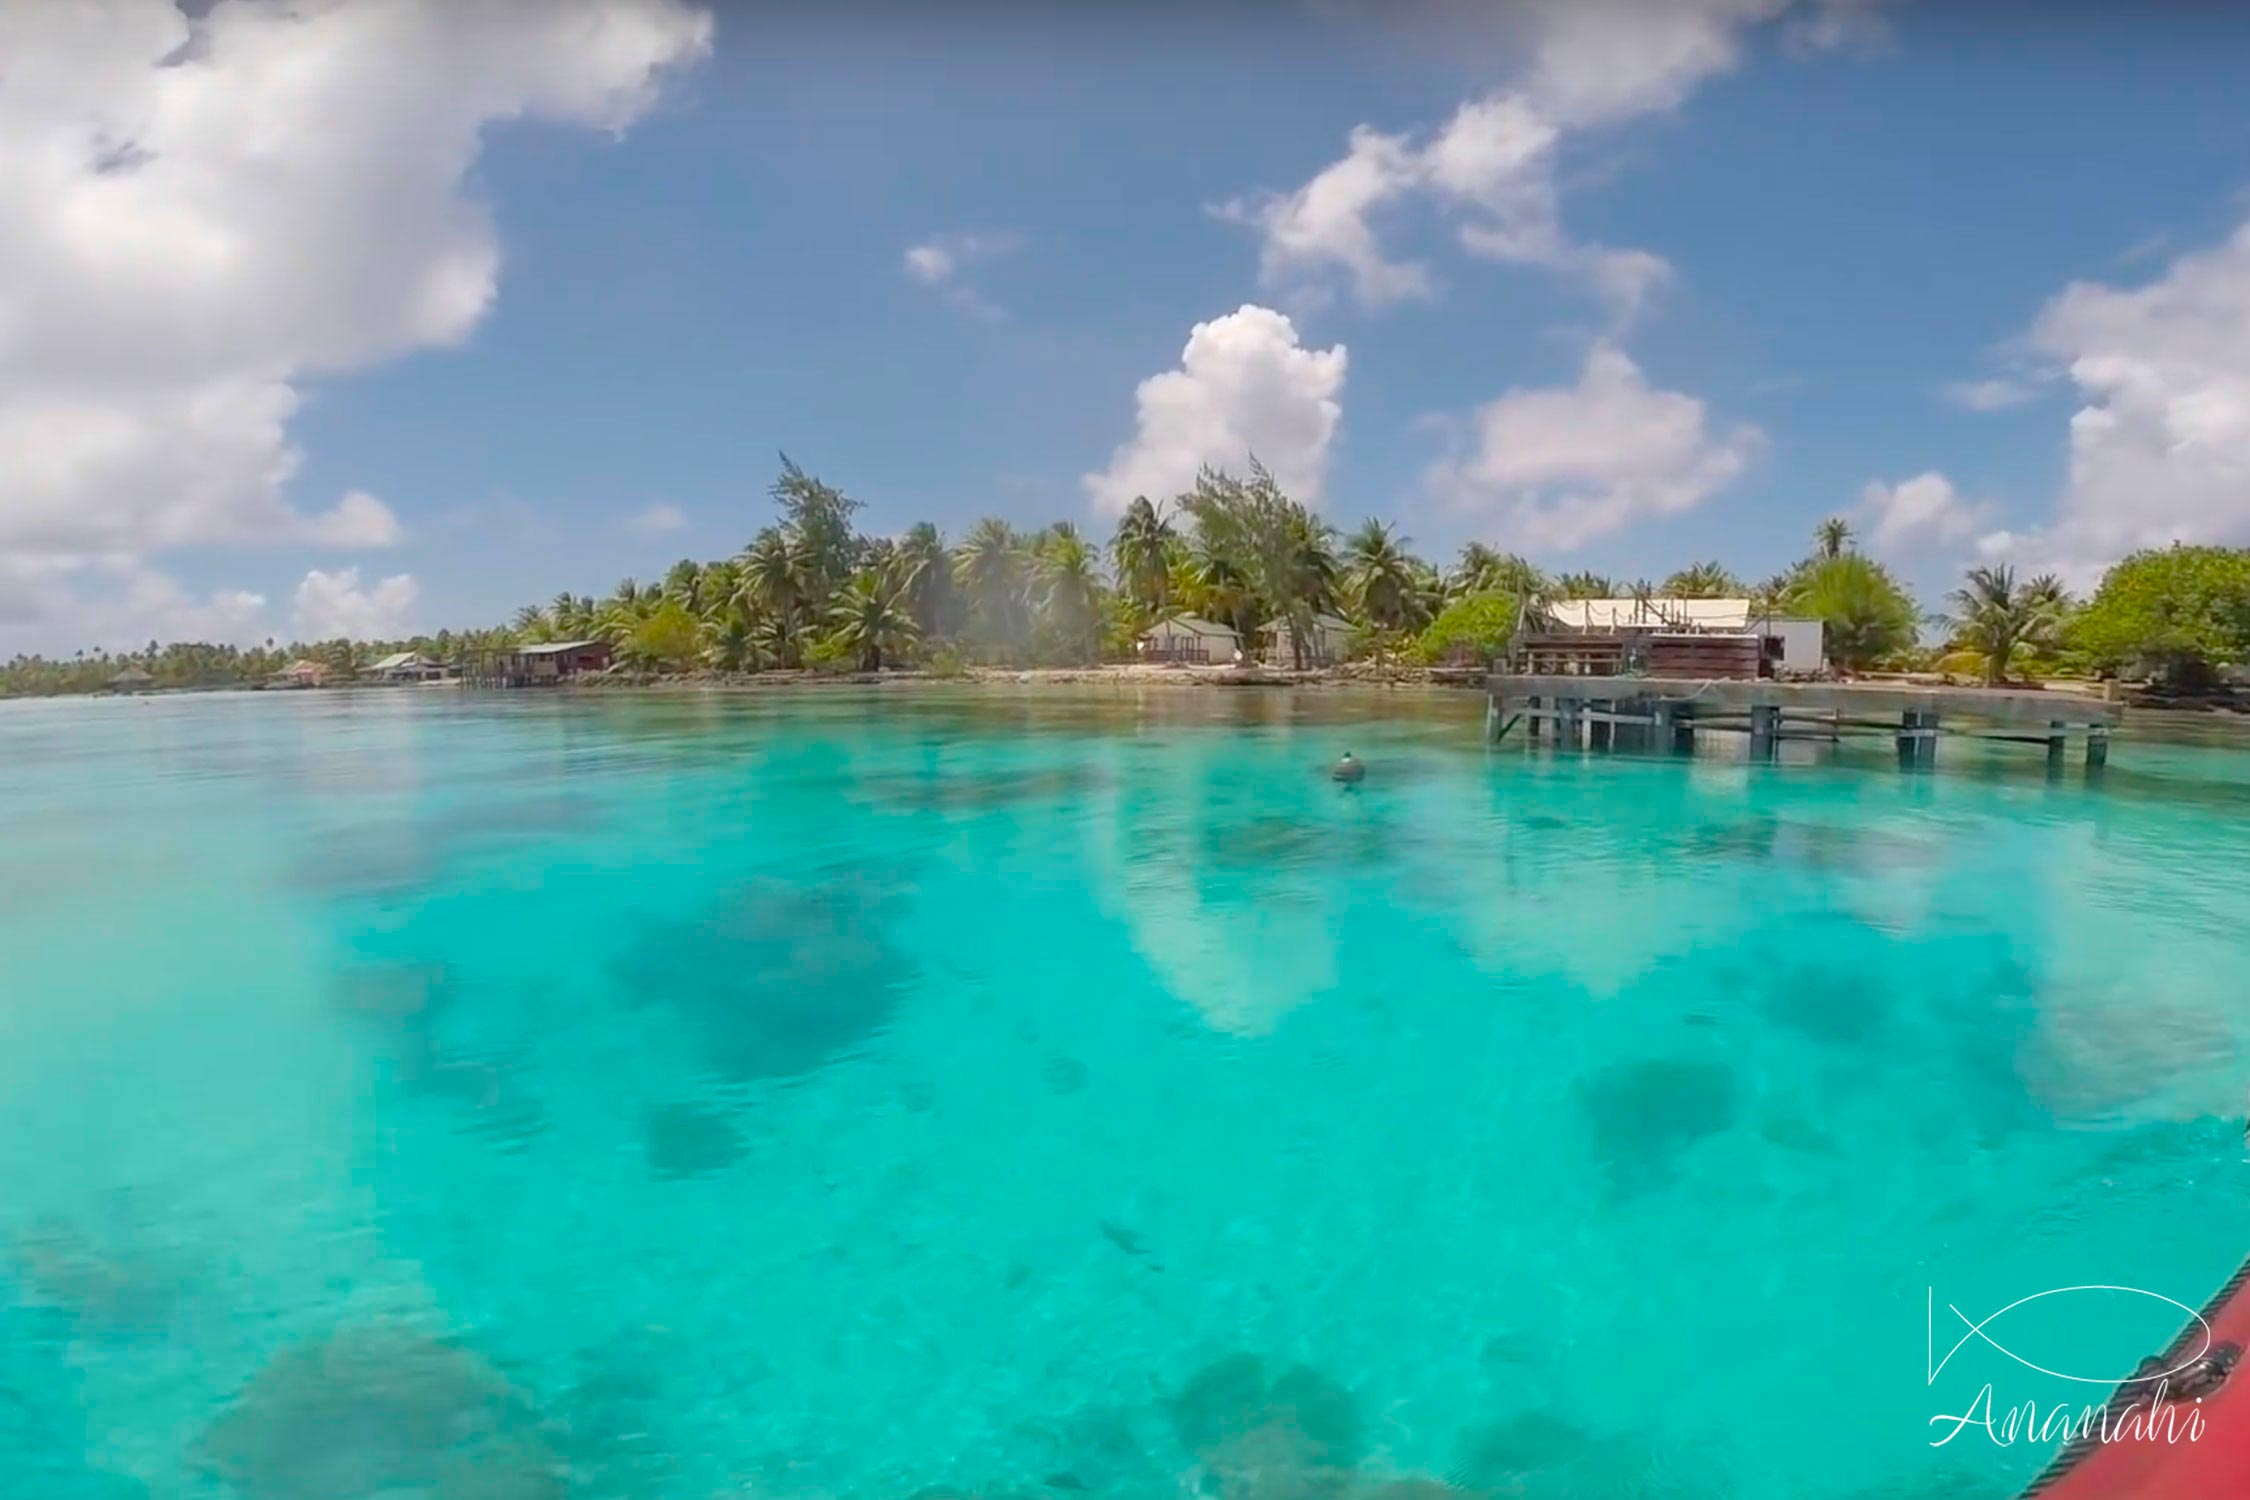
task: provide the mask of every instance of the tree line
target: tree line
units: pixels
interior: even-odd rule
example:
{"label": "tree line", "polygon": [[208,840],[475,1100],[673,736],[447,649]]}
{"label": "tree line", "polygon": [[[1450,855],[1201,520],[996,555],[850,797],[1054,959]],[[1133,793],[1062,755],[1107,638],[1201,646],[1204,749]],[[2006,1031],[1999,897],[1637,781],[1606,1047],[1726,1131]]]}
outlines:
{"label": "tree line", "polygon": [[861,504],[784,457],[770,492],[776,517],[730,558],[678,561],[657,581],[624,580],[604,597],[565,592],[518,610],[506,626],[385,641],[334,641],[244,648],[186,643],[55,660],[21,655],[0,668],[0,695],[99,691],[117,685],[180,687],[251,684],[302,658],[346,676],[390,651],[415,649],[442,660],[523,643],[596,638],[639,671],[879,670],[904,664],[944,672],[975,666],[1077,666],[1134,657],[1134,643],[1158,621],[1191,614],[1230,626],[1246,644],[1279,623],[1301,654],[1317,615],[1339,615],[1353,626],[1353,653],[1398,662],[1483,661],[1503,648],[1529,611],[1571,598],[1745,597],[1768,613],[1821,619],[1831,662],[1844,669],[1937,669],[1994,683],[2036,675],[2137,671],[2193,686],[2219,664],[2250,659],[2250,549],[2180,546],[2134,554],[2111,569],[2090,600],[2076,601],[2053,576],[2020,579],[2004,565],[1971,569],[1942,612],[1928,613],[1883,565],[1859,551],[1843,518],[1822,520],[1803,560],[1753,583],[1716,561],[1696,561],[1659,580],[1620,580],[1587,571],[1549,573],[1521,556],[1472,541],[1444,568],[1416,554],[1394,525],[1371,519],[1344,533],[1292,498],[1254,460],[1244,476],[1207,468],[1188,491],[1164,502],[1135,498],[1105,542],[1062,520],[1029,532],[987,516],[954,543],[926,521],[893,538],[860,532]]}

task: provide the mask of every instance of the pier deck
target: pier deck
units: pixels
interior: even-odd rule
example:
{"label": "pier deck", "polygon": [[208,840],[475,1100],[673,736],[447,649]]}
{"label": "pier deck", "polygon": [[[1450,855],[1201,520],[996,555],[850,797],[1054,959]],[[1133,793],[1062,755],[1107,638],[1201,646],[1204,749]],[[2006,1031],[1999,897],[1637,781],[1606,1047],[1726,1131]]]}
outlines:
{"label": "pier deck", "polygon": [[1641,741],[1649,748],[1692,750],[1696,732],[1748,733],[1753,758],[1769,757],[1778,741],[1872,735],[1894,738],[1902,766],[1933,765],[1937,741],[1947,735],[2037,744],[2046,748],[2051,766],[2060,764],[2070,737],[2084,737],[2089,769],[2105,764],[2109,734],[2122,715],[2117,705],[2088,697],[2051,691],[1912,686],[1903,684],[1800,683],[1761,679],[1698,679],[1613,676],[1492,674],[1487,680],[1487,737],[1497,742],[1522,723],[1529,738],[1545,727],[1557,743],[1603,750]]}

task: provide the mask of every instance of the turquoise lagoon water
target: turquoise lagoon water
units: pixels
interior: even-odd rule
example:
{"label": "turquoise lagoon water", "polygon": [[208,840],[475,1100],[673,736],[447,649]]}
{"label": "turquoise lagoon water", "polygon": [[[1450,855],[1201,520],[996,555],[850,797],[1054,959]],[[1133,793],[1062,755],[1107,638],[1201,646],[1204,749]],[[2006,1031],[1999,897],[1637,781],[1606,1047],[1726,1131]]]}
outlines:
{"label": "turquoise lagoon water", "polygon": [[[2250,1171],[2241,1141],[2250,888],[2250,753],[2126,738],[2098,788],[2012,750],[1904,776],[1881,755],[1772,767],[1483,748],[1475,699],[966,690],[577,698],[421,692],[0,703],[0,1492],[41,1500],[819,1496],[1338,1497],[1421,1476],[1504,1497],[1956,1497],[2011,1494],[2048,1454],[1973,1430],[1936,1449],[1930,1422],[1993,1382],[1999,1402],[2090,1398],[1974,1341],[1931,1379],[1959,1324],[2046,1288],[2124,1284],[2196,1304],[2250,1251]],[[2054,1371],[2120,1376],[2184,1319],[2153,1299],[2075,1294],[2015,1313],[2005,1345]],[[1323,775],[1347,746],[1372,768],[1356,790]]]}

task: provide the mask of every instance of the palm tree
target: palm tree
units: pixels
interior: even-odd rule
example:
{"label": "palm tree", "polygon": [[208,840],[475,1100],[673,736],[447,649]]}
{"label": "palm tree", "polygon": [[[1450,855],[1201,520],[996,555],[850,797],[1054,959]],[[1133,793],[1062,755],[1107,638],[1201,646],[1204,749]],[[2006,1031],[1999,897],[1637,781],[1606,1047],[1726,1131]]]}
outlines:
{"label": "palm tree", "polygon": [[1046,537],[1034,560],[1034,579],[1047,625],[1074,663],[1085,663],[1096,653],[1101,613],[1101,586],[1095,550],[1071,529],[1059,527]]}
{"label": "palm tree", "polygon": [[895,555],[904,583],[908,607],[925,639],[948,633],[955,596],[954,562],[940,530],[929,522],[915,523],[898,543]]}
{"label": "palm tree", "polygon": [[1826,651],[1831,660],[1847,668],[1861,668],[1914,642],[1919,621],[1915,604],[1880,565],[1855,552],[1813,562],[1793,583],[1785,603],[1790,611],[1824,622]]}
{"label": "palm tree", "polygon": [[719,618],[734,602],[740,589],[740,577],[737,564],[731,559],[722,559],[701,565],[696,594],[699,614],[708,619]]}
{"label": "palm tree", "polygon": [[956,576],[989,646],[1012,645],[1020,638],[1020,616],[1025,570],[1024,546],[1011,527],[999,518],[985,517],[973,527],[956,553]]}
{"label": "palm tree", "polygon": [[1986,686],[1996,686],[2004,682],[2019,647],[2035,647],[2051,640],[2060,621],[2063,595],[2059,580],[2048,574],[2022,586],[2017,584],[2011,567],[1975,567],[1966,574],[1963,586],[1949,596],[1955,607],[1953,644],[1980,657]]}
{"label": "palm tree", "polygon": [[1496,580],[1505,563],[1505,556],[1484,543],[1472,542],[1464,546],[1448,580],[1449,590],[1458,595],[1487,591],[1498,586]]}
{"label": "palm tree", "polygon": [[1842,516],[1831,516],[1819,522],[1814,531],[1816,556],[1825,559],[1837,558],[1845,553],[1853,536],[1852,528]]}
{"label": "palm tree", "polygon": [[1519,555],[1501,553],[1483,543],[1473,542],[1464,546],[1447,586],[1455,598],[1477,593],[1504,592],[1523,602],[1538,604],[1552,596],[1553,587],[1540,570]]}
{"label": "palm tree", "polygon": [[1587,571],[1578,571],[1565,574],[1555,580],[1553,588],[1555,597],[1559,599],[1598,599],[1615,597],[1615,585],[1610,578]]}
{"label": "palm tree", "polygon": [[1757,612],[1770,615],[1781,611],[1800,582],[1800,572],[1792,571],[1769,576],[1751,589],[1750,597]]}
{"label": "palm tree", "polygon": [[894,658],[910,650],[920,634],[902,599],[904,588],[892,569],[862,568],[838,593],[827,615],[834,627],[833,640],[856,655],[860,671],[881,671],[886,654]]}
{"label": "palm tree", "polygon": [[1331,543],[1335,530],[1303,506],[1291,503],[1283,518],[1281,550],[1276,564],[1267,566],[1268,594],[1290,625],[1293,667],[1304,670],[1306,643],[1316,638],[1315,616],[1334,610],[1344,585],[1344,573]]}
{"label": "palm tree", "polygon": [[1160,614],[1169,602],[1170,565],[1179,536],[1161,505],[1153,504],[1145,497],[1136,497],[1128,506],[1109,547],[1121,590],[1132,602],[1151,615]]}
{"label": "palm tree", "polygon": [[1352,534],[1345,546],[1347,586],[1365,620],[1382,630],[1403,630],[1423,619],[1413,558],[1404,550],[1405,539],[1397,536],[1393,527],[1371,518]]}
{"label": "palm tree", "polygon": [[632,578],[620,582],[609,599],[598,607],[586,623],[589,633],[614,644],[621,644],[627,640],[655,606],[659,596],[656,588],[641,589]]}
{"label": "palm tree", "polygon": [[1208,617],[1228,623],[1245,642],[1258,614],[1257,595],[1247,571],[1232,554],[1216,549],[1200,536],[1191,548],[1185,569],[1191,589],[1174,591],[1175,599],[1191,592],[1198,610]]}
{"label": "palm tree", "polygon": [[1715,598],[1738,597],[1746,591],[1742,582],[1716,560],[1696,563],[1669,576],[1661,587],[1665,597],[1682,598]]}
{"label": "palm tree", "polygon": [[700,612],[700,587],[702,572],[700,565],[691,559],[681,559],[668,570],[661,588],[662,597],[678,602],[690,612]]}
{"label": "palm tree", "polygon": [[750,615],[740,604],[731,602],[722,606],[703,622],[702,631],[705,654],[711,665],[725,671],[741,671],[756,668],[760,660],[755,624]]}
{"label": "palm tree", "polygon": [[762,531],[737,559],[738,599],[765,621],[778,648],[772,655],[792,666],[799,661],[797,642],[799,617],[808,608],[811,585],[809,556],[791,531],[770,526]]}
{"label": "palm tree", "polygon": [[558,636],[566,638],[578,635],[589,625],[592,612],[589,600],[583,604],[579,598],[566,591],[557,594],[547,607],[546,615]]}

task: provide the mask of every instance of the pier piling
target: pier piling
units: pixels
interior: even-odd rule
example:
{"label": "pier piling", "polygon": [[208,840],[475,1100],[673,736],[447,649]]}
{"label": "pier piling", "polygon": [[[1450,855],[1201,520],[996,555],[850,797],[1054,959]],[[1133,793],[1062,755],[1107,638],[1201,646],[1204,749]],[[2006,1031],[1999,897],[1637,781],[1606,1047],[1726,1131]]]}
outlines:
{"label": "pier piling", "polygon": [[1935,712],[1910,709],[1902,713],[1897,738],[1897,757],[1902,769],[1929,768],[1935,764],[1939,717]]}
{"label": "pier piling", "polygon": [[1935,687],[1917,685],[1659,677],[1605,678],[1583,674],[1493,674],[1488,680],[1487,736],[1498,740],[1520,721],[1534,742],[1544,726],[1558,748],[1694,754],[1698,731],[1745,734],[1751,760],[1777,759],[1781,740],[1808,739],[1839,743],[1857,735],[1892,739],[1901,769],[1933,768],[1941,735],[2031,744],[2043,748],[2050,768],[2066,762],[2070,736],[2085,735],[2087,774],[2098,773],[2106,762],[2109,737],[2122,712],[2115,704],[2056,691]]}
{"label": "pier piling", "polygon": [[1750,708],[1749,753],[1752,760],[1768,760],[1774,758],[1780,717],[1779,705],[1759,704]]}

